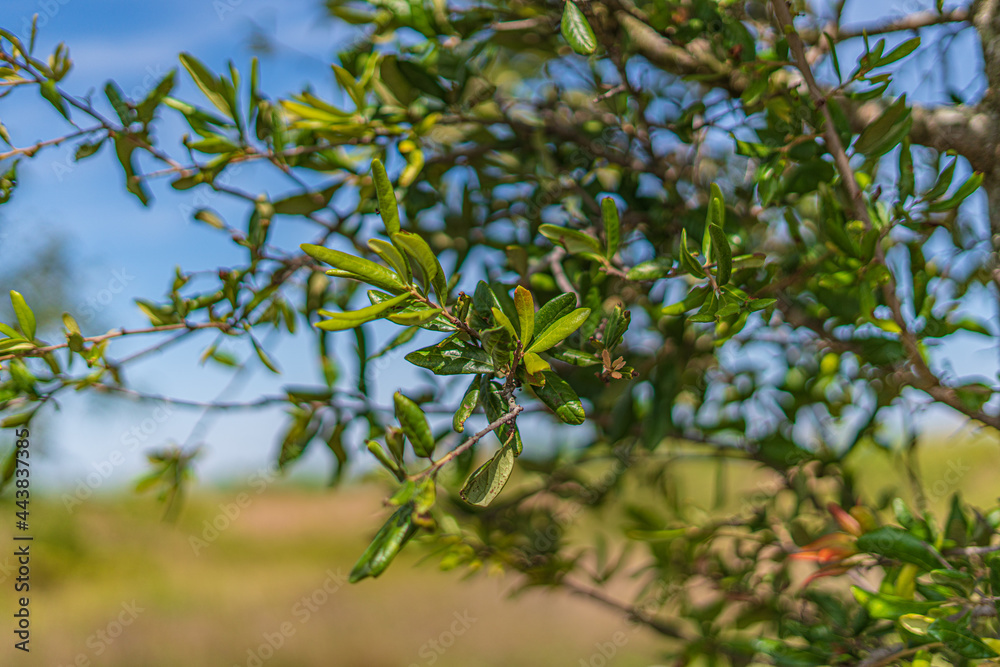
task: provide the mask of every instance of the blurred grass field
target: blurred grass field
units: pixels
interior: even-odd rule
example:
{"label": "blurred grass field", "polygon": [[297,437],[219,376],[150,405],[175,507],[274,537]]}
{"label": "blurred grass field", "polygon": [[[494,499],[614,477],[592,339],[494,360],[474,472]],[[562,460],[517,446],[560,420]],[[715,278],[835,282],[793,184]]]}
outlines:
{"label": "blurred grass field", "polygon": [[[626,642],[606,664],[627,667],[659,665],[659,639],[644,631],[634,632],[618,615],[587,600],[533,590],[512,600],[505,593],[514,580],[480,575],[464,581],[460,572],[439,572],[433,559],[418,564],[423,550],[410,546],[382,578],[347,585],[346,575],[380,521],[383,490],[375,485],[354,485],[331,491],[279,482],[258,494],[255,489],[199,489],[188,500],[176,526],[159,522],[161,508],[152,497],[124,493],[91,497],[69,513],[58,497],[33,498],[31,509],[33,529],[31,587],[32,635],[30,656],[13,650],[9,640],[0,652],[2,665],[149,667],[283,666],[391,667],[419,665],[491,667],[595,664],[597,646],[623,631]],[[930,505],[941,509],[957,489],[971,503],[992,507],[999,493],[1000,449],[990,434],[923,448],[919,455]],[[862,492],[874,498],[880,489],[897,488],[907,498],[904,468],[892,454],[869,449],[853,453],[850,463],[860,478]],[[710,502],[714,472],[711,462],[684,463],[682,492],[696,504]],[[728,472],[732,504],[761,487],[765,476],[749,465],[734,464]],[[7,591],[5,636],[13,629],[13,558],[0,556],[0,576]],[[584,518],[573,530],[590,531],[598,525]],[[602,525],[604,534],[620,533],[616,526]],[[225,527],[214,536],[206,521]],[[2,538],[12,545],[6,521]]]}

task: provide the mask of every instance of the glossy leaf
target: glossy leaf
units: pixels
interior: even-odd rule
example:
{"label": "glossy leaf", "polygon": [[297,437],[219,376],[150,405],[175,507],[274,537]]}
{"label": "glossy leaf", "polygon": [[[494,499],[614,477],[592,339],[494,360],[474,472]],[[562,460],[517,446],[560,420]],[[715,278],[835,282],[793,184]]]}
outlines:
{"label": "glossy leaf", "polygon": [[702,266],[694,257],[688,248],[686,230],[682,228],[681,232],[680,249],[681,267],[688,272],[697,277],[704,278],[706,274]]}
{"label": "glossy leaf", "polygon": [[575,52],[581,55],[589,55],[595,53],[597,46],[597,39],[586,17],[572,0],[566,0],[561,21],[561,32],[566,41]]}
{"label": "glossy leaf", "polygon": [[331,265],[340,270],[348,272],[353,278],[367,282],[372,285],[389,291],[400,292],[406,291],[406,286],[396,273],[374,262],[335,250],[311,244],[301,244],[301,248],[305,253],[318,260]]}
{"label": "glossy leaf", "polygon": [[[509,412],[509,407],[501,395],[502,389],[498,383],[489,380],[485,375],[481,387],[481,397],[488,421],[492,423]],[[519,456],[522,451],[523,446],[519,430],[516,424],[507,423],[500,426],[495,433],[502,444],[512,444],[515,456]]]}
{"label": "glossy leaf", "polygon": [[894,620],[905,614],[925,614],[941,605],[938,601],[919,601],[882,593],[874,593],[863,589],[857,586],[852,586],[851,590],[855,598],[867,611],[872,618]]}
{"label": "glossy leaf", "polygon": [[518,315],[520,339],[524,344],[528,344],[531,340],[534,333],[535,312],[533,296],[530,291],[521,286],[517,286],[514,291],[514,301],[516,310]]}
{"label": "glossy leaf", "polygon": [[440,344],[414,351],[406,355],[406,361],[423,368],[430,370],[438,375],[448,375],[474,373],[492,374],[494,370],[492,359],[486,351],[479,347],[467,345],[456,338],[448,338]]}
{"label": "glossy leaf", "polygon": [[372,175],[378,199],[379,211],[384,224],[387,236],[391,237],[401,231],[399,218],[398,205],[394,190],[381,160],[375,159],[372,163]]}
{"label": "glossy leaf", "polygon": [[461,498],[468,503],[480,507],[487,507],[501,491],[507,482],[513,469],[515,455],[513,446],[507,445],[496,452],[493,457],[474,472],[466,482],[460,492]]}
{"label": "glossy leaf", "polygon": [[543,224],[538,227],[541,234],[554,243],[563,246],[569,254],[580,254],[586,256],[599,257],[603,256],[601,245],[597,239],[589,235],[574,229],[550,224]]}
{"label": "glossy leaf", "polygon": [[857,538],[857,548],[862,551],[922,566],[927,569],[935,569],[941,565],[935,552],[931,546],[904,530],[891,526],[886,526],[864,534]]}
{"label": "glossy leaf", "polygon": [[537,353],[543,352],[559,344],[578,329],[587,319],[591,311],[589,308],[579,308],[555,321],[543,331],[541,331],[526,351]]}
{"label": "glossy leaf", "polygon": [[413,535],[417,531],[412,519],[413,505],[407,504],[400,507],[389,519],[378,532],[369,546],[356,563],[349,576],[349,582],[355,583],[367,577],[377,577],[384,572],[403,546]]}
{"label": "glossy leaf", "polygon": [[413,259],[420,268],[428,284],[433,286],[441,305],[446,305],[448,298],[447,282],[442,268],[434,252],[422,237],[413,233],[404,231],[393,234],[391,238],[394,244],[404,249],[407,254]]}
{"label": "glossy leaf", "polygon": [[10,290],[10,300],[20,328],[26,339],[31,340],[35,339],[36,329],[36,320],[33,312],[28,306],[25,300],[21,294],[14,290]]}
{"label": "glossy leaf", "polygon": [[426,308],[419,310],[413,310],[393,313],[387,316],[390,321],[405,326],[419,326],[432,321],[438,318],[443,310],[439,308]]}
{"label": "glossy leaf", "polygon": [[368,246],[388,264],[392,267],[405,283],[412,284],[412,276],[410,266],[405,254],[394,245],[381,239],[369,239]]}
{"label": "glossy leaf", "polygon": [[583,423],[586,418],[582,403],[573,388],[562,378],[554,372],[549,370],[540,372],[546,381],[543,386],[532,386],[532,390],[543,403],[556,413],[560,420],[568,424],[578,425]]}
{"label": "glossy leaf", "polygon": [[961,623],[952,621],[947,618],[938,618],[928,629],[928,635],[932,638],[943,643],[950,649],[964,658],[976,660],[998,657],[998,653],[991,648],[967,627]]}
{"label": "glossy leaf", "polygon": [[411,443],[417,456],[428,457],[432,455],[435,445],[433,436],[425,416],[420,406],[400,392],[395,392],[394,397],[395,414],[400,423],[405,434]]}
{"label": "glossy leaf", "polygon": [[319,309],[318,314],[327,318],[318,322],[315,326],[326,331],[339,331],[354,328],[368,322],[384,317],[394,309],[412,298],[411,294],[406,293],[355,311],[333,312]]}
{"label": "glossy leaf", "polygon": [[716,263],[716,282],[720,287],[728,284],[732,273],[732,251],[727,238],[722,228],[713,223],[708,227],[712,240],[713,251]]}
{"label": "glossy leaf", "polygon": [[547,302],[535,313],[534,320],[534,332],[536,335],[544,332],[557,320],[571,313],[577,307],[577,296],[571,293],[563,293]]}

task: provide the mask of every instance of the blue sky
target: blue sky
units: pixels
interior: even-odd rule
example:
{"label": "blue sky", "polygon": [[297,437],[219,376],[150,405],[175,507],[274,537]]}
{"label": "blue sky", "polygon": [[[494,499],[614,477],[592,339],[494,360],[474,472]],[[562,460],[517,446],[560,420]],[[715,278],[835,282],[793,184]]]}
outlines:
{"label": "blue sky", "polygon": [[[227,239],[190,220],[190,206],[209,206],[240,227],[248,210],[223,196],[200,190],[176,193],[164,181],[154,184],[155,203],[146,209],[124,191],[120,168],[108,149],[79,166],[72,159],[74,144],[42,152],[36,159],[22,162],[20,189],[0,213],[0,262],[15,262],[47,237],[59,237],[70,247],[74,291],[69,302],[88,335],[119,326],[141,326],[147,323],[131,302],[134,297],[155,298],[164,292],[176,264],[187,270],[213,269],[241,259]],[[98,100],[105,81],[113,78],[130,97],[139,98],[169,70],[177,66],[177,53],[187,50],[218,72],[230,58],[245,74],[251,57],[250,36],[257,29],[271,36],[278,48],[261,58],[261,88],[273,97],[299,90],[309,82],[320,97],[337,97],[328,63],[347,33],[329,20],[320,2],[249,0],[183,1],[169,3],[87,2],[80,0],[7,1],[3,25],[23,35],[34,13],[40,14],[39,56],[50,52],[58,41],[67,42],[75,67],[63,87],[79,95],[93,89]],[[154,405],[70,397],[59,414],[39,425],[48,455],[36,479],[43,483],[74,486],[123,450],[125,459],[100,486],[105,489],[129,483],[146,468],[141,452],[149,446],[188,441],[200,413],[177,407],[167,416]],[[202,478],[241,480],[274,458],[274,435],[284,426],[279,409],[223,414],[195,432],[194,442],[204,439],[208,444],[198,469]],[[205,335],[144,361],[128,373],[134,387],[171,396],[212,400],[228,385],[232,374],[196,365],[197,356],[212,338]],[[223,398],[232,401],[278,391],[283,384],[317,384],[320,378],[300,340],[279,339],[274,354],[286,373],[275,378],[255,363]],[[47,137],[63,124],[53,108],[33,94],[20,93],[0,102],[0,117],[19,146]],[[983,341],[968,339],[951,346],[944,356],[959,376],[975,373],[995,377],[996,355]],[[387,406],[397,386],[412,386],[418,379],[399,358],[381,370],[378,397]],[[238,176],[241,187],[276,197],[293,189],[273,173],[248,168]],[[848,2],[851,22],[910,11],[919,5],[911,2]],[[284,219],[275,234],[282,245],[288,248],[310,239],[307,226]],[[318,478],[327,475],[329,457],[323,447],[315,447],[298,468]],[[934,99],[933,85],[919,88],[921,67],[900,77],[902,88],[915,89],[917,99]],[[175,95],[186,100],[202,99],[182,70]],[[162,137],[179,138],[184,129],[174,116],[165,113]],[[115,357],[144,344],[124,340],[114,345]],[[140,448],[129,450],[129,433],[136,427],[145,439]],[[960,48],[978,59],[968,35]],[[975,66],[953,74],[971,81]],[[843,62],[850,63],[851,45],[842,52]],[[339,343],[348,353],[352,337]]]}

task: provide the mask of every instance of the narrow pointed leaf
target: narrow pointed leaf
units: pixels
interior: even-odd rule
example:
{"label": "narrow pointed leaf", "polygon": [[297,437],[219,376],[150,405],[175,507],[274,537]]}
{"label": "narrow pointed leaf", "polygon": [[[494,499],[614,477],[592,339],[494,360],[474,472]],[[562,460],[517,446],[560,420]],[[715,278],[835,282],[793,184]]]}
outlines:
{"label": "narrow pointed leaf", "polygon": [[401,292],[406,290],[406,286],[396,273],[374,262],[338,251],[313,244],[301,244],[301,249],[307,254],[318,260],[334,266],[338,270],[345,271],[368,283],[389,291]]}
{"label": "narrow pointed leaf", "polygon": [[35,317],[32,311],[28,306],[22,295],[18,291],[10,290],[10,296],[11,302],[21,330],[27,339],[33,340],[36,333],[36,322]]}
{"label": "narrow pointed leaf", "polygon": [[618,250],[620,243],[620,220],[617,206],[612,198],[606,197],[601,201],[602,217],[604,227],[606,243],[606,257],[612,258]]}
{"label": "narrow pointed leaf", "polygon": [[419,326],[427,323],[437,318],[443,310],[439,308],[428,308],[427,309],[399,312],[388,315],[387,319],[397,324],[405,326]]}
{"label": "narrow pointed leaf", "polygon": [[400,225],[397,200],[391,183],[381,160],[375,159],[372,164],[372,173],[379,204],[379,211],[389,237],[400,231]]}
{"label": "narrow pointed leaf", "polygon": [[412,276],[410,266],[405,254],[394,245],[381,239],[370,239],[367,245],[398,273],[406,284],[412,284]]}
{"label": "narrow pointed leaf", "polygon": [[732,251],[727,238],[722,228],[714,224],[709,224],[709,229],[712,239],[713,250],[717,267],[716,268],[716,282],[720,287],[725,285],[729,282],[732,272]]}
{"label": "narrow pointed leaf", "polygon": [[599,257],[603,256],[601,245],[595,238],[577,230],[550,224],[539,225],[539,232],[552,242],[563,246],[568,253]]}
{"label": "narrow pointed leaf", "polygon": [[514,301],[518,316],[520,328],[520,338],[524,344],[529,344],[534,332],[535,313],[533,296],[530,291],[521,286],[516,286],[514,293]]}
{"label": "narrow pointed leaf", "polygon": [[339,331],[353,328],[385,316],[398,306],[412,298],[410,294],[405,293],[355,311],[336,312],[321,310],[317,311],[320,315],[329,318],[316,323],[318,328],[328,331]]}
{"label": "narrow pointed leaf", "polygon": [[412,537],[416,530],[412,520],[413,504],[407,504],[400,507],[381,528],[369,546],[356,563],[349,576],[349,582],[354,583],[368,577],[377,577],[382,574],[408,540]]}
{"label": "narrow pointed leaf", "polygon": [[591,312],[590,308],[578,308],[571,313],[557,320],[543,332],[539,334],[527,350],[529,352],[539,353],[547,350],[557,345],[577,330],[586,320]]}
{"label": "narrow pointed leaf", "polygon": [[491,312],[495,319],[498,325],[507,331],[511,339],[517,339],[517,334],[513,325],[508,317],[497,307],[491,308]]}
{"label": "narrow pointed leaf", "polygon": [[434,252],[422,237],[413,233],[404,231],[393,234],[391,238],[394,244],[403,249],[417,264],[421,268],[428,283],[433,286],[441,305],[445,305],[448,297],[447,282],[442,268]]}
{"label": "narrow pointed leaf", "polygon": [[704,278],[706,274],[703,267],[694,257],[690,252],[687,243],[687,237],[686,230],[682,228],[681,233],[680,253],[681,255],[681,267],[693,275],[700,278]]}

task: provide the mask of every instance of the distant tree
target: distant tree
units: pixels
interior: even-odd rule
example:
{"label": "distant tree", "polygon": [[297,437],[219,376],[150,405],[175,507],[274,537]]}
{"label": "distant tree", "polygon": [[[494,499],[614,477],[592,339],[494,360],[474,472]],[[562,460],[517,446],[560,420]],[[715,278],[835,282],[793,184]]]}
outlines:
{"label": "distant tree", "polygon": [[[957,377],[931,358],[932,345],[969,332],[996,343],[1000,184],[994,165],[1000,140],[1000,3],[980,0],[968,7],[919,9],[864,26],[843,25],[844,6],[702,0],[456,3],[398,0],[330,3],[330,14],[358,28],[332,67],[341,98],[323,101],[309,90],[278,101],[261,92],[256,62],[242,80],[235,67],[217,75],[189,53],[179,59],[208,102],[175,99],[173,71],[142,100],[130,100],[111,82],[100,101],[64,92],[69,52],[61,45],[45,60],[10,32],[0,32],[4,96],[35,89],[78,129],[0,155],[10,165],[0,185],[5,201],[14,191],[16,160],[71,140],[82,162],[107,145],[122,163],[127,191],[149,205],[149,180],[167,178],[175,189],[213,190],[246,202],[247,218],[237,223],[203,207],[192,215],[245,249],[245,261],[209,280],[179,271],[163,299],[138,302],[150,327],[95,335],[64,316],[65,341],[39,341],[30,306],[13,293],[16,320],[0,326],[2,426],[23,429],[54,395],[71,388],[127,393],[113,340],[126,335],[158,336],[153,347],[211,330],[202,359],[229,365],[232,350],[247,345],[275,373],[259,332],[277,327],[310,339],[325,386],[287,389],[289,415],[276,461],[286,469],[310,446],[329,446],[336,479],[359,459],[374,458],[393,482],[392,513],[352,571],[353,580],[380,575],[410,538],[419,536],[447,568],[503,570],[525,587],[550,587],[589,597],[664,636],[664,651],[676,661],[734,664],[956,664],[997,657],[1000,509],[966,507],[956,488],[925,490],[915,464],[916,412],[931,404],[946,406],[981,427],[999,427],[995,380]],[[891,449],[909,473],[913,488],[860,498],[849,456],[864,444]],[[391,408],[372,401],[373,361],[404,346],[405,360],[440,378],[429,395],[401,385]],[[972,30],[982,45],[981,96],[953,90],[947,62],[970,57],[951,36]],[[939,104],[914,104],[892,80],[899,66],[919,67],[923,57],[928,77],[939,71]],[[244,191],[231,170],[246,162],[270,163],[291,189],[280,195]],[[705,460],[715,467],[714,503],[700,508],[683,496],[684,461]],[[161,451],[149,482],[175,493],[193,459],[187,450]],[[268,233],[293,216],[313,223],[304,251],[275,244]],[[165,113],[178,113],[192,129],[178,155],[153,128]],[[731,499],[728,476],[763,468],[771,473],[757,494]],[[358,356],[336,360],[330,349],[333,336],[354,336]],[[630,574],[643,583],[636,599],[618,599],[610,588]],[[370,345],[372,326],[395,326],[400,333],[379,350]],[[961,205],[983,186],[988,215],[972,216]],[[791,563],[806,558],[821,566],[806,582],[792,577]],[[463,424],[481,410],[488,426],[469,435]],[[545,440],[524,424],[549,414]],[[927,509],[950,496],[950,513],[940,518]],[[4,478],[17,483],[15,450]]]}

